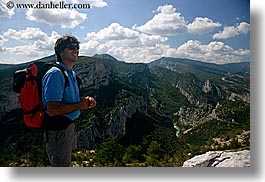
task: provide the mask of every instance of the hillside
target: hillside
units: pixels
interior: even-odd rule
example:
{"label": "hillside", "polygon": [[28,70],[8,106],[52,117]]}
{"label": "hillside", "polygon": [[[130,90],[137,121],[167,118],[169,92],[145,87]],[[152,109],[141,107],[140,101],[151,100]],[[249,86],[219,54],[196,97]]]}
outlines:
{"label": "hillside", "polygon": [[[250,106],[249,102],[250,92],[250,84],[249,63],[240,63],[225,65],[210,64],[192,60],[172,58],[163,58],[147,64],[120,62],[113,57],[105,54],[91,57],[81,56],[74,69],[82,80],[81,95],[90,95],[96,98],[98,104],[96,108],[90,111],[83,111],[78,121],[78,145],[79,151],[73,154],[75,163],[82,166],[84,161],[92,159],[90,163],[84,166],[182,166],[183,162],[195,155],[204,153],[210,150],[236,150],[249,149],[250,125]],[[21,119],[21,113],[17,100],[18,95],[12,92],[12,75],[14,70],[22,68],[26,65],[0,65],[1,74],[0,109],[1,155],[0,166],[7,166],[11,164],[15,166],[23,165],[16,161],[27,160],[28,166],[47,166],[48,162],[45,152],[41,132],[25,128]],[[40,60],[49,61],[54,60],[54,55]]]}
{"label": "hillside", "polygon": [[221,64],[206,63],[204,62],[187,59],[177,58],[170,58],[164,57],[150,63],[150,67],[158,66],[170,69],[180,73],[189,72],[196,74],[201,78],[205,79],[210,78],[209,76],[215,77],[219,75],[225,75],[229,73],[250,73],[250,63],[248,62],[239,63]]}

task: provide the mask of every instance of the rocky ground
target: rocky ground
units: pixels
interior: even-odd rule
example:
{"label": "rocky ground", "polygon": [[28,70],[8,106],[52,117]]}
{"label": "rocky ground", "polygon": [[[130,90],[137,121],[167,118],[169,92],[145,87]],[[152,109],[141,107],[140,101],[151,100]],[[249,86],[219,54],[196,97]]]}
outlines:
{"label": "rocky ground", "polygon": [[204,154],[200,155],[198,155],[184,162],[183,167],[250,167],[250,150],[244,150],[242,151],[235,152],[215,151],[210,151]]}

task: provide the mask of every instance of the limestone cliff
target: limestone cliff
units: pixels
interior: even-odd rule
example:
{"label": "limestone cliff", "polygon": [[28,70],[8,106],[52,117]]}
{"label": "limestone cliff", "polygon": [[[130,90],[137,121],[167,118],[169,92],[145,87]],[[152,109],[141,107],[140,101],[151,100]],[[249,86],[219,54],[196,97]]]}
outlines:
{"label": "limestone cliff", "polygon": [[[100,60],[90,61],[82,61],[78,64],[75,65],[74,70],[75,70],[77,75],[81,78],[82,82],[81,89],[83,88],[90,89],[97,89],[101,86],[106,86],[109,84],[110,78],[110,62],[106,60],[98,59]],[[82,60],[82,56],[80,59]]]}
{"label": "limestone cliff", "polygon": [[12,91],[11,90],[11,85],[10,88],[6,90],[4,89],[0,91],[0,123],[1,121],[1,116],[4,115],[9,112],[13,110],[14,109],[19,108],[18,96],[20,96]]}
{"label": "limestone cliff", "polygon": [[79,132],[78,137],[78,147],[84,149],[93,149],[98,148],[101,142],[107,137],[111,135],[115,136],[119,139],[124,136],[126,132],[125,128],[127,119],[131,118],[138,110],[142,113],[146,113],[146,109],[147,107],[145,102],[142,96],[136,96],[132,95],[128,97],[123,96],[124,93],[120,93],[116,100],[119,104],[111,110],[108,114],[104,116],[102,120],[96,117],[90,119],[89,124],[86,128],[84,128]]}

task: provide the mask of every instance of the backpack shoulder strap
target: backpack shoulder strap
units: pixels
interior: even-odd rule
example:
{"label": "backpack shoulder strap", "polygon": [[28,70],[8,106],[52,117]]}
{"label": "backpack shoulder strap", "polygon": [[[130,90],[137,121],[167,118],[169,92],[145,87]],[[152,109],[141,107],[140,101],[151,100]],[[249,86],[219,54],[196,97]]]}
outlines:
{"label": "backpack shoulder strap", "polygon": [[81,78],[77,75],[76,74],[76,79],[78,84],[79,94],[81,95],[80,91],[81,93],[81,86],[82,82]]}
{"label": "backpack shoulder strap", "polygon": [[53,62],[49,62],[51,63],[46,63],[52,66],[56,67],[62,71],[60,72],[62,72],[65,79],[65,89],[68,85],[69,86],[68,74],[66,70],[60,65]]}

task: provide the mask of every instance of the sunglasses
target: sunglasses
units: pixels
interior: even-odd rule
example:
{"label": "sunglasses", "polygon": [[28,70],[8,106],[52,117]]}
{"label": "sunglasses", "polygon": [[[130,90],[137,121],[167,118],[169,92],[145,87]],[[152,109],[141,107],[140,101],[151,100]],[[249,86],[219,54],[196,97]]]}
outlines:
{"label": "sunglasses", "polygon": [[68,45],[65,47],[71,50],[75,50],[75,49],[79,50],[79,45],[75,44],[72,44]]}

